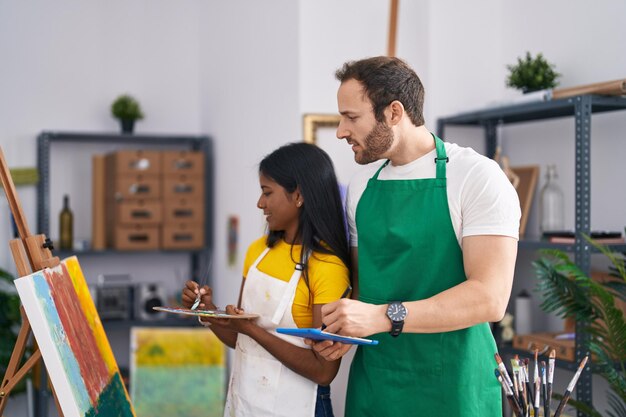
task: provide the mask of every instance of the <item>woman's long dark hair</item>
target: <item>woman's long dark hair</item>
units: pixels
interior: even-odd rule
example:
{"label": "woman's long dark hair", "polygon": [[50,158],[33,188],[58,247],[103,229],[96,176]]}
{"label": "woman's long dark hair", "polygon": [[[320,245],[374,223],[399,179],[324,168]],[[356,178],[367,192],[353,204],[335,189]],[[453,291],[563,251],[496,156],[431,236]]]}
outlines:
{"label": "woman's long dark hair", "polygon": [[[303,197],[304,203],[300,211],[296,241],[300,239],[302,246],[300,262],[304,267],[303,273],[305,281],[309,286],[306,255],[309,251],[336,255],[350,270],[350,259],[344,213],[337,180],[332,162],[326,152],[314,145],[302,142],[284,145],[265,157],[259,165],[259,172],[279,184],[289,193],[293,193],[298,186]],[[272,247],[284,237],[284,231],[268,231],[267,246]]]}

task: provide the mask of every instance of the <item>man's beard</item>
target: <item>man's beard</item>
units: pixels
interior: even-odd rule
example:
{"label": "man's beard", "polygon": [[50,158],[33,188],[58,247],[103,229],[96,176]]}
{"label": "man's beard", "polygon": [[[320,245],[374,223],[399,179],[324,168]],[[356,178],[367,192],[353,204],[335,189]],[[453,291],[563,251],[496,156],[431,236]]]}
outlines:
{"label": "man's beard", "polygon": [[359,164],[364,165],[381,159],[382,155],[390,149],[394,138],[392,129],[383,122],[377,122],[365,139],[361,154],[355,153],[355,161]]}

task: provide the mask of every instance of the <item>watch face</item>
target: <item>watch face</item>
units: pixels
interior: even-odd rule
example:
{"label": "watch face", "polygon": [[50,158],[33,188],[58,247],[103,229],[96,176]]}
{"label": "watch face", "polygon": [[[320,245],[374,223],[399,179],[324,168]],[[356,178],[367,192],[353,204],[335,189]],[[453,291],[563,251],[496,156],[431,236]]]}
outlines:
{"label": "watch face", "polygon": [[406,318],[407,314],[407,310],[406,310],[405,306],[398,302],[390,303],[387,309],[387,316],[393,321],[402,321]]}

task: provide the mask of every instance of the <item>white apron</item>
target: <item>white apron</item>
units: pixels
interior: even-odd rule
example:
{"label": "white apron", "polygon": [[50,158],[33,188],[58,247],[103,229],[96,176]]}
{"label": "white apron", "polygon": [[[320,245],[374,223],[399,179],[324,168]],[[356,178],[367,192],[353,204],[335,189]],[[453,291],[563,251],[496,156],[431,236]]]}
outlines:
{"label": "white apron", "polygon": [[[317,384],[306,378],[290,370],[250,337],[239,333],[237,339],[233,369],[230,379],[224,417],[262,417],[266,416],[283,417],[314,417],[317,389]],[[246,278],[242,296],[242,308],[247,312],[260,314],[256,324],[277,336],[296,346],[307,348],[302,338],[275,333],[277,327],[297,327],[293,319],[291,310],[301,272],[299,263],[288,283],[257,270],[257,265],[269,251],[268,247],[258,258],[250,268]]]}

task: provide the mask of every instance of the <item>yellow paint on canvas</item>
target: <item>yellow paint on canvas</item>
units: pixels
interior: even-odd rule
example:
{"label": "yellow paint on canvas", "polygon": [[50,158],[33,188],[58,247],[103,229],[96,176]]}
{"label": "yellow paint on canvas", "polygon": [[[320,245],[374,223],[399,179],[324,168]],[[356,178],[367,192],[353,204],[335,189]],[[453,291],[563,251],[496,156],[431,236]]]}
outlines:
{"label": "yellow paint on canvas", "polygon": [[133,329],[134,335],[135,363],[140,366],[158,365],[162,366],[173,365],[177,366],[184,365],[224,365],[224,346],[214,334],[207,329],[147,328]]}
{"label": "yellow paint on canvas", "polygon": [[79,300],[83,311],[94,336],[101,355],[108,370],[110,376],[119,371],[112,351],[105,333],[96,308],[94,304],[79,263],[77,257],[74,256],[69,258],[64,259],[63,262],[68,271]]}

